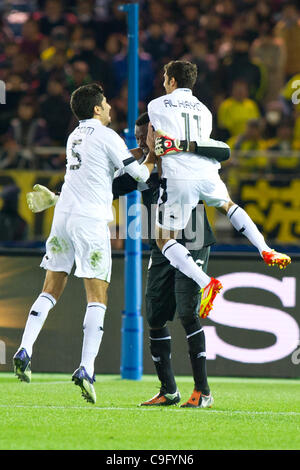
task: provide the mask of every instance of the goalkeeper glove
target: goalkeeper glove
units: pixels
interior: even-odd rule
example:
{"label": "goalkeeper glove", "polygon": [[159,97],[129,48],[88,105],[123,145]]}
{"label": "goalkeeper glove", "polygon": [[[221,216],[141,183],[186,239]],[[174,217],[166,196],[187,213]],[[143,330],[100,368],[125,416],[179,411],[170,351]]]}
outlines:
{"label": "goalkeeper glove", "polygon": [[29,208],[32,212],[37,213],[54,206],[57,202],[59,196],[56,195],[46,187],[42,185],[37,184],[33,186],[33,191],[26,194],[27,203]]}
{"label": "goalkeeper glove", "polygon": [[175,139],[171,137],[167,136],[165,132],[161,130],[157,130],[156,132],[159,136],[155,140],[155,154],[160,157],[169,154],[173,154],[179,152],[185,151],[189,151],[189,141],[180,141],[179,139]]}

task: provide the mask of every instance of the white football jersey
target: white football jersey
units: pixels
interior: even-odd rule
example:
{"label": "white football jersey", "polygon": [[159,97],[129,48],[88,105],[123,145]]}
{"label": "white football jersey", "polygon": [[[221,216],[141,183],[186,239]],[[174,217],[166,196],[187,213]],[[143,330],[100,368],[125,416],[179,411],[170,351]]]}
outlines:
{"label": "white football jersey", "polygon": [[56,206],[56,211],[66,212],[73,214],[109,221],[113,220],[112,207],[112,182],[115,170],[124,167],[123,161],[132,156],[125,143],[119,135],[113,130],[101,124],[99,120],[93,118],[80,121],[78,126],[70,135],[67,142],[67,147],[66,151],[67,155],[66,172],[60,196]]}
{"label": "white football jersey", "polygon": [[[207,141],[210,137],[212,129],[212,115],[208,108],[195,97],[190,89],[184,88],[178,88],[171,93],[162,96],[151,101],[148,105],[148,112],[150,121],[155,130],[164,130],[168,136],[182,140],[195,141],[199,144],[202,141]],[[204,178],[207,173],[212,171],[217,172],[220,167],[220,163],[217,160],[193,154],[189,152],[180,152],[178,153],[162,157],[162,176],[166,178],[187,179],[193,179]]]}

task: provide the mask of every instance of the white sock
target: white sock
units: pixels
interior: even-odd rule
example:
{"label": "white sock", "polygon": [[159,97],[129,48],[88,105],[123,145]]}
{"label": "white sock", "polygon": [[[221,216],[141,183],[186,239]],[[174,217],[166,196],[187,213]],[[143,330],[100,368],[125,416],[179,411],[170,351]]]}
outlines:
{"label": "white sock", "polygon": [[237,205],[233,205],[228,211],[227,215],[230,221],[236,230],[240,233],[247,237],[250,242],[259,250],[260,254],[264,251],[271,251],[271,248],[267,245],[263,236],[259,231],[257,227],[247,213],[242,208]]}
{"label": "white sock", "polygon": [[106,310],[106,307],[103,303],[92,302],[88,303],[84,320],[83,325],[84,333],[82,353],[81,361],[80,366],[85,367],[87,374],[92,378],[94,374],[94,362],[99,350],[103,334],[103,328],[104,318]]}
{"label": "white sock", "polygon": [[197,265],[194,261],[190,253],[184,246],[180,244],[175,240],[171,238],[163,247],[162,252],[165,257],[169,260],[172,266],[179,270],[184,274],[195,281],[201,288],[205,287],[212,280],[209,276],[203,272],[202,268]]}
{"label": "white sock", "polygon": [[23,335],[21,344],[19,349],[25,348],[30,358],[32,354],[33,343],[34,344],[42,328],[50,310],[50,309],[54,307],[56,303],[56,301],[53,296],[48,293],[42,292],[31,307],[30,312],[28,317]]}

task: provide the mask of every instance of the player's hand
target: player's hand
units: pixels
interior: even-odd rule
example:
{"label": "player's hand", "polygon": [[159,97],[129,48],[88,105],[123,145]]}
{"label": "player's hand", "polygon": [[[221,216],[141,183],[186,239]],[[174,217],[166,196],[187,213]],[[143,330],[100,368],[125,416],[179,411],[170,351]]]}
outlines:
{"label": "player's hand", "polygon": [[27,203],[29,208],[32,212],[37,213],[49,208],[55,205],[58,199],[58,196],[46,187],[42,185],[37,184],[33,186],[33,191],[26,194]]}
{"label": "player's hand", "polygon": [[179,139],[172,139],[174,138],[168,136],[163,130],[157,130],[156,132],[155,147],[155,154],[159,157],[161,157],[168,154],[175,154],[175,153],[184,151],[185,149],[181,148],[181,144]]}
{"label": "player's hand", "polygon": [[154,129],[150,121],[148,125],[147,135],[146,144],[150,152],[156,153],[155,152],[155,136]]}

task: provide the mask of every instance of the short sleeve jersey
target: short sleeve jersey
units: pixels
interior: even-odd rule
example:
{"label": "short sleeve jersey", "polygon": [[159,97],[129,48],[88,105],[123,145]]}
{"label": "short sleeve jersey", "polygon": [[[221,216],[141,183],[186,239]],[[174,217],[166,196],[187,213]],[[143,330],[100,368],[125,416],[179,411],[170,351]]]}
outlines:
{"label": "short sleeve jersey", "polygon": [[81,120],[78,127],[70,134],[67,143],[67,155],[66,172],[62,189],[56,208],[57,211],[65,212],[107,221],[113,220],[112,207],[112,182],[114,175],[114,171],[124,166],[123,161],[132,156],[122,138],[114,131],[101,124],[99,120],[95,119]]}
{"label": "short sleeve jersey", "polygon": [[[183,140],[195,141],[199,144],[202,141],[209,140],[212,129],[212,115],[208,108],[195,97],[190,89],[182,88],[178,88],[171,93],[152,100],[148,106],[149,119],[155,130],[163,130],[171,137]],[[216,160],[185,152],[180,152],[177,154],[162,157],[162,176],[166,178],[189,179],[204,171],[218,171],[220,164]]]}

